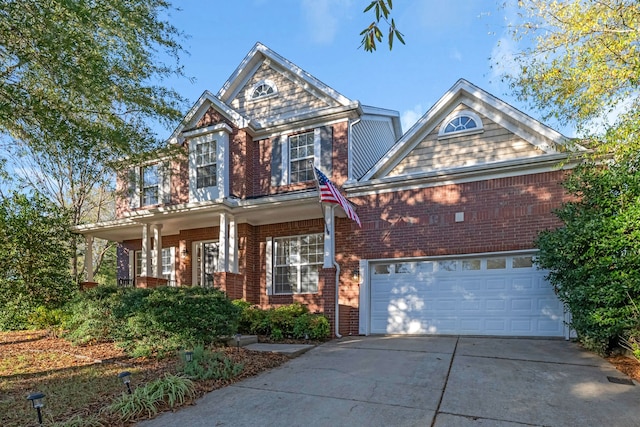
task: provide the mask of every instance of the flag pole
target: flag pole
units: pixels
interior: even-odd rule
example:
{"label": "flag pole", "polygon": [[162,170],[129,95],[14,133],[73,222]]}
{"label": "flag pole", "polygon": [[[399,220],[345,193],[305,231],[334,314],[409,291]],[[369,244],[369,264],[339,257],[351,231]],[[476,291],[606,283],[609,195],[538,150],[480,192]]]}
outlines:
{"label": "flag pole", "polygon": [[311,165],[314,176],[315,183],[316,185],[316,189],[318,193],[319,201],[319,205],[321,210],[321,214],[325,228],[325,232],[330,235],[330,231],[326,222],[325,214],[323,204],[321,199],[318,176],[317,175],[315,167],[312,160],[309,160],[309,164]]}
{"label": "flag pole", "polygon": [[[340,308],[339,303],[340,275],[340,267],[335,258],[335,239],[332,240],[333,249],[330,251],[333,255],[332,263],[335,269],[335,296],[334,319],[334,333],[337,338],[343,338],[339,331],[339,312]],[[311,165],[313,171],[321,209],[323,221],[325,225],[325,231],[328,236],[330,236],[330,231],[326,219],[321,198],[321,194],[319,186],[319,180],[317,175],[315,166],[312,160],[308,161]],[[331,210],[334,219],[333,224],[335,231],[335,223],[334,206]]]}

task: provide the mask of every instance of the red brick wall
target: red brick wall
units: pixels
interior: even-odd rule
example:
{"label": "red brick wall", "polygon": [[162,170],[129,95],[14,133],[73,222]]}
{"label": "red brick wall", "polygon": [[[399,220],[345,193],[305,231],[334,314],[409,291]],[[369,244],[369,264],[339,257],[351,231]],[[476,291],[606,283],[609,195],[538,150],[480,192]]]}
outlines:
{"label": "red brick wall", "polygon": [[[252,155],[254,175],[253,178],[253,196],[268,195],[312,188],[316,186],[314,181],[271,187],[271,164],[272,142],[271,138],[254,142]],[[329,177],[335,184],[340,185],[346,181],[348,177],[348,167],[347,163],[348,155],[348,121],[332,124],[333,143],[332,144],[333,151],[332,158],[332,176]]]}

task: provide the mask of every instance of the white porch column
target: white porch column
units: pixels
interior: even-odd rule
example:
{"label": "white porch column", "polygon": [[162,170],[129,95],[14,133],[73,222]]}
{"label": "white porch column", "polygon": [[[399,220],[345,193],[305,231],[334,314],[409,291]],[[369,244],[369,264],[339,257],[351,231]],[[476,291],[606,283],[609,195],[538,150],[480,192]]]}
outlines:
{"label": "white porch column", "polygon": [[334,215],[333,206],[324,205],[324,219],[325,223],[324,232],[324,257],[323,268],[334,268],[335,252],[334,227]]}
{"label": "white porch column", "polygon": [[145,277],[150,275],[152,271],[151,242],[150,224],[144,224],[142,230],[142,245],[141,254],[143,259],[141,265],[141,276]]}
{"label": "white porch column", "polygon": [[227,268],[229,264],[229,247],[228,236],[229,238],[228,229],[228,215],[225,213],[221,213],[219,217],[220,219],[219,224],[220,228],[219,233],[219,245],[218,266],[217,271],[221,272],[228,271]]}
{"label": "white porch column", "polygon": [[86,282],[93,282],[93,251],[92,253],[93,236],[89,235],[85,235],[85,241],[86,249],[84,262],[86,274]]}
{"label": "white porch column", "polygon": [[153,230],[154,248],[154,254],[153,261],[155,262],[154,266],[153,275],[154,277],[158,278],[162,277],[162,234],[161,232],[162,228],[162,224],[155,224],[151,226]]}
{"label": "white porch column", "polygon": [[234,216],[230,215],[229,218],[229,249],[230,247],[229,256],[229,268],[230,272],[234,273],[238,273],[238,246],[237,225]]}

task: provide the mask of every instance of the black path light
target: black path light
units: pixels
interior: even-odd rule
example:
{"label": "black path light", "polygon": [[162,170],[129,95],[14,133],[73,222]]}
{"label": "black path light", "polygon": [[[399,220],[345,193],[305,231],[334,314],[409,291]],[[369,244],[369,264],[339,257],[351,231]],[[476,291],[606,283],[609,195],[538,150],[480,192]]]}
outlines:
{"label": "black path light", "polygon": [[242,335],[240,333],[236,333],[238,334],[235,334],[235,338],[237,346],[237,353],[239,350],[239,348]]}
{"label": "black path light", "polygon": [[33,408],[37,410],[38,421],[41,426],[42,424],[42,419],[41,408],[44,407],[44,402],[43,400],[45,396],[45,394],[40,392],[35,392],[28,395],[27,399],[31,401]]}
{"label": "black path light", "polygon": [[131,387],[130,388],[131,377],[131,373],[127,371],[124,371],[120,373],[119,372],[118,376],[126,387],[129,394],[132,394]]}
{"label": "black path light", "polygon": [[188,362],[192,362],[193,360],[193,351],[185,351],[184,355],[185,357],[185,361]]}

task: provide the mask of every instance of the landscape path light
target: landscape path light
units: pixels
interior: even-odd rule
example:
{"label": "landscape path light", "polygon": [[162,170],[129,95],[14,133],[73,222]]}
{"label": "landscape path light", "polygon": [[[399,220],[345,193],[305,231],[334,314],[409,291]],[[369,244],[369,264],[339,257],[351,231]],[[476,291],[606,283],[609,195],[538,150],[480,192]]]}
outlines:
{"label": "landscape path light", "polygon": [[185,357],[185,361],[188,362],[192,362],[193,360],[193,352],[191,351],[187,351],[184,353]]}
{"label": "landscape path light", "polygon": [[35,392],[28,395],[27,399],[31,401],[33,408],[37,410],[38,421],[41,426],[42,424],[42,419],[41,408],[44,407],[44,402],[43,400],[45,396],[45,394],[40,392]]}
{"label": "landscape path light", "polygon": [[131,387],[130,388],[131,377],[131,373],[127,371],[124,371],[120,373],[119,372],[118,376],[126,387],[129,394],[132,394]]}
{"label": "landscape path light", "polygon": [[237,346],[237,352],[239,352],[239,348],[242,335],[238,333],[238,334],[235,335],[235,338]]}

